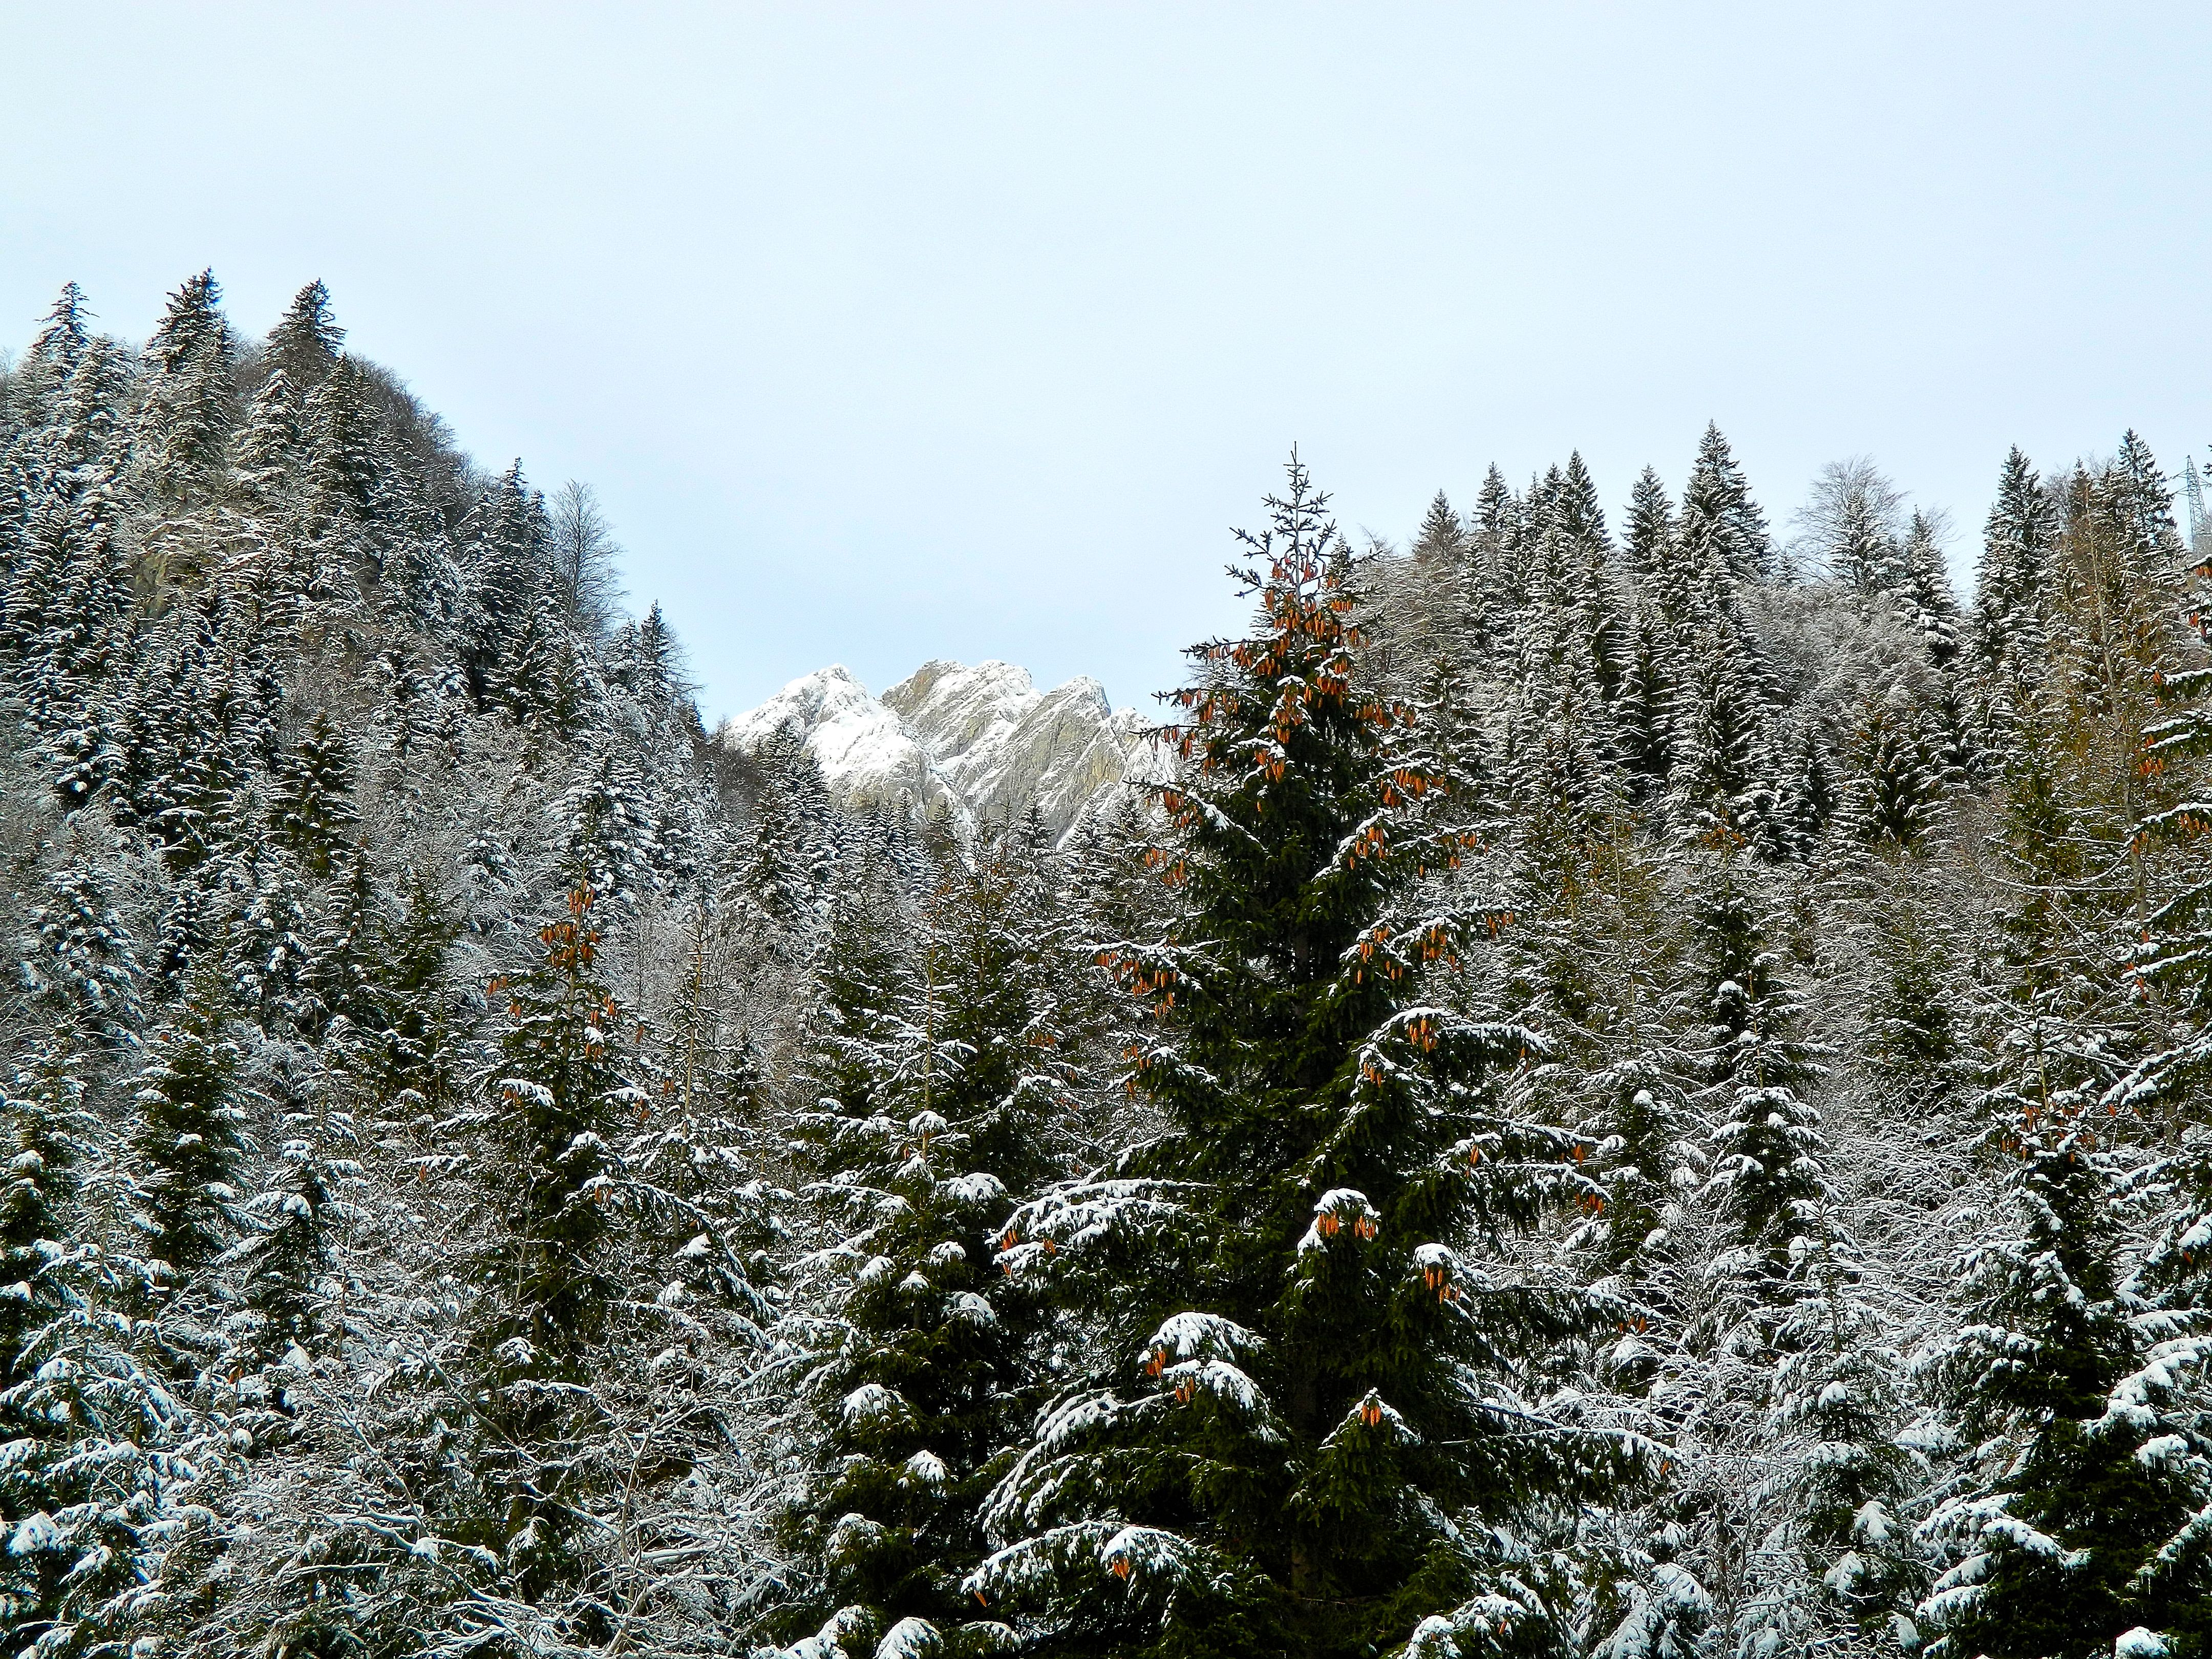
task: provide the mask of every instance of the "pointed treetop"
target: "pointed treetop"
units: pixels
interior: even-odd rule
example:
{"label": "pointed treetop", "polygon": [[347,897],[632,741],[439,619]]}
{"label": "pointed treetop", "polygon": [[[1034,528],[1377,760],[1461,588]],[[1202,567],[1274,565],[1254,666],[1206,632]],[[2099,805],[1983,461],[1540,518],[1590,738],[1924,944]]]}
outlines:
{"label": "pointed treetop", "polygon": [[1436,558],[1455,555],[1462,550],[1466,530],[1443,490],[1439,489],[1425,514],[1414,541],[1413,550],[1417,557]]}
{"label": "pointed treetop", "polygon": [[1571,453],[1559,480],[1555,507],[1559,527],[1581,546],[1603,549],[1610,544],[1595,483],[1577,450]]}
{"label": "pointed treetop", "polygon": [[1682,514],[1685,541],[1693,550],[1717,552],[1737,580],[1756,579],[1770,574],[1773,550],[1764,516],[1752,498],[1748,483],[1717,423],[1708,423],[1684,495]]}
{"label": "pointed treetop", "polygon": [[272,364],[289,374],[297,386],[310,387],[319,382],[341,357],[345,331],[331,317],[329,292],[319,278],[302,288],[268,337],[265,351]]}
{"label": "pointed treetop", "polygon": [[1493,463],[1488,469],[1478,496],[1476,520],[1482,532],[1498,538],[1509,538],[1518,527],[1520,504],[1507,484],[1499,468]]}
{"label": "pointed treetop", "polygon": [[42,328],[30,348],[30,359],[64,373],[75,366],[90,337],[86,323],[92,315],[79,284],[72,281],[65,283],[52,308],[46,313]]}
{"label": "pointed treetop", "polygon": [[174,374],[210,348],[227,354],[230,345],[229,326],[221,310],[222,291],[210,270],[205,270],[186,280],[170,297],[168,305],[147,347],[147,355],[165,374]]}

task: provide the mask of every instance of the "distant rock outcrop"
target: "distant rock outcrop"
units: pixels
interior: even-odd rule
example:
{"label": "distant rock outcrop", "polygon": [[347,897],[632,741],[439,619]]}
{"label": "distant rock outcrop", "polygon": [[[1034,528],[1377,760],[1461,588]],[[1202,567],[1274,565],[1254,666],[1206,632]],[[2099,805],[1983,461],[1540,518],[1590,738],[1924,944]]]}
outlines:
{"label": "distant rock outcrop", "polygon": [[963,830],[1018,817],[1035,803],[1056,838],[1064,836],[1089,804],[1115,784],[1152,770],[1145,724],[1133,710],[1113,710],[1099,683],[1085,676],[1041,694],[1022,667],[994,660],[974,665],[933,660],[878,699],[841,665],[796,679],[765,703],[726,722],[717,740],[750,754],[780,731],[798,738],[812,754],[835,799],[848,809],[919,817],[943,802]]}

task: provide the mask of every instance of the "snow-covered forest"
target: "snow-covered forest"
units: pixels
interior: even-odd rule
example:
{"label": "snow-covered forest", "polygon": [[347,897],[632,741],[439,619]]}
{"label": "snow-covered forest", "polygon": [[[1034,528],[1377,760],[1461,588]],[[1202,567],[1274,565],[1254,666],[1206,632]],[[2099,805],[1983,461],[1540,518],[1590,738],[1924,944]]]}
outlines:
{"label": "snow-covered forest", "polygon": [[1971,601],[1946,576],[1945,529],[1863,459],[1831,467],[1801,506],[1759,505],[1719,430],[1707,429],[1677,495],[1648,470],[1613,523],[1581,459],[1432,507],[1405,546],[1352,546],[1296,459],[1229,554],[1250,632],[1196,647],[1139,777],[1096,793],[1073,823],[843,810],[802,744],[723,742],[702,725],[670,621],[624,611],[613,533],[590,489],[477,466],[391,372],[350,354],[318,283],[258,341],[233,326],[205,273],[179,286],[143,349],[105,336],[73,286],[0,380],[0,942],[8,956],[0,1224],[0,1655],[68,1656],[1299,1656],[1646,1659],[1923,1652],[1948,1658],[2212,1653],[2212,554],[2176,529],[2174,483],[2131,433],[2105,458],[2000,456]]}

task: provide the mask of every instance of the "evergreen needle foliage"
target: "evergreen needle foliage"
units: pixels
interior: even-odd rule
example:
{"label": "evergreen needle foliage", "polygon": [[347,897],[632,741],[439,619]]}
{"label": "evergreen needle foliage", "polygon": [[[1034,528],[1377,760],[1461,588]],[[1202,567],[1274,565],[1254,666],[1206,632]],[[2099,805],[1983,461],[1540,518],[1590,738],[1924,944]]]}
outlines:
{"label": "evergreen needle foliage", "polygon": [[2003,457],[1969,604],[1948,589],[1946,523],[1859,456],[1826,470],[1779,538],[1717,426],[1698,441],[1679,492],[1646,467],[1616,517],[1582,458],[1429,503],[1407,546],[1350,546],[1298,458],[1231,566],[1250,625],[1200,646],[1159,728],[1091,727],[1079,756],[982,738],[885,786],[798,714],[707,730],[660,607],[624,614],[614,528],[589,487],[472,463],[396,377],[355,352],[319,282],[252,339],[205,271],[180,284],[143,349],[110,338],[72,284],[0,381],[0,939],[13,947],[0,1012],[0,1655],[890,1659],[980,1657],[2197,1659],[2212,1650],[2212,566],[2180,544],[2166,477],[2141,441],[2051,471]]}

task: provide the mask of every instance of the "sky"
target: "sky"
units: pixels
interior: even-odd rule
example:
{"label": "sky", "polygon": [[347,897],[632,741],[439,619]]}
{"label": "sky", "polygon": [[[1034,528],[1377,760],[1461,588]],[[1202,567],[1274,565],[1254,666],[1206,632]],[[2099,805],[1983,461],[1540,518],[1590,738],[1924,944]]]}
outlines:
{"label": "sky", "polygon": [[2059,466],[2137,429],[2173,473],[2212,441],[2205,350],[2212,235],[2212,7],[1603,5],[901,5],[0,3],[0,344],[21,349],[64,280],[82,283],[106,328],[141,339],[181,278],[212,265],[240,329],[261,333],[307,279],[325,280],[351,349],[398,372],[483,464],[593,484],[623,544],[632,603],[659,600],[685,640],[709,723],[834,660],[880,690],[930,658],[1021,662],[1042,686],[1089,673],[1121,705],[1179,681],[1180,647],[1241,620],[1224,567],[1295,443],[1348,529],[1403,541],[1437,489],[1467,505],[1492,461],[1516,481],[1579,448],[1615,516],[1647,462],[1678,487],[1707,420],[1717,420],[1780,529],[1824,462],[1869,453],[1921,503],[1949,511],[1962,583],[2007,447]]}

